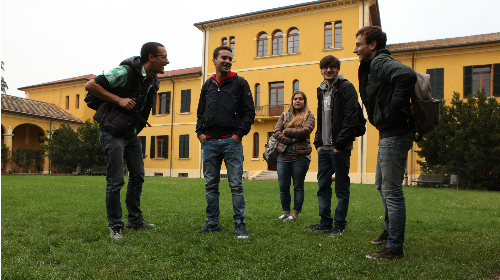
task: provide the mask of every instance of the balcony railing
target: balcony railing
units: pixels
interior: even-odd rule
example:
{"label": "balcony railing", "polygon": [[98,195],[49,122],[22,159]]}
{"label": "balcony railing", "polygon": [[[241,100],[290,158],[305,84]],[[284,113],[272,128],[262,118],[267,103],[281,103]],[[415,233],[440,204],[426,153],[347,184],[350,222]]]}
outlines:
{"label": "balcony railing", "polygon": [[255,109],[256,117],[278,117],[284,112],[288,110],[289,106],[290,105],[278,105],[280,106],[272,105],[266,105],[262,106],[256,106]]}

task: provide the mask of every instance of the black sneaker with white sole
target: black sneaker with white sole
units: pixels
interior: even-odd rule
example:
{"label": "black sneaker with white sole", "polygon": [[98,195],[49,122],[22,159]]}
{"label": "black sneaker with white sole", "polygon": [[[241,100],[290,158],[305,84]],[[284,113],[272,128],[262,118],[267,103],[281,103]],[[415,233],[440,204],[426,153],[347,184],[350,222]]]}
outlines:
{"label": "black sneaker with white sole", "polygon": [[246,231],[246,227],[244,221],[240,219],[235,221],[234,220],[235,230],[235,235],[240,239],[244,239],[248,238],[248,235]]}
{"label": "black sneaker with white sole", "polygon": [[340,226],[335,226],[329,235],[331,237],[339,236],[340,235],[344,232],[344,228],[338,227]]}
{"label": "black sneaker with white sole", "polygon": [[123,231],[123,224],[117,224],[109,226],[109,233],[111,238],[115,240],[118,240],[123,238],[122,229]]}
{"label": "black sneaker with white sole", "polygon": [[218,224],[210,224],[207,222],[202,228],[197,231],[200,232],[216,232],[220,231]]}

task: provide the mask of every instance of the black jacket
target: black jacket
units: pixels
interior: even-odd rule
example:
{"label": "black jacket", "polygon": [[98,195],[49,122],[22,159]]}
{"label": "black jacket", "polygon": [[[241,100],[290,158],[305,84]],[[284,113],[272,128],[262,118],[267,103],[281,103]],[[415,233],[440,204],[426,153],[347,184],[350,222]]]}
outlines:
{"label": "black jacket", "polygon": [[[332,139],[333,143],[329,143],[339,150],[343,150],[355,140],[355,128],[357,121],[358,105],[359,107],[357,93],[352,83],[340,76],[337,79],[338,90],[333,93],[332,108]],[[317,114],[317,129],[315,135],[314,144],[316,149],[323,146],[322,135],[323,93],[324,90],[318,87],[317,92],[318,105]]]}
{"label": "black jacket", "polygon": [[[141,73],[143,65],[140,60],[140,56],[131,57],[121,62],[120,65],[126,66],[127,72],[127,83],[122,87],[118,87],[112,88],[104,75],[100,75],[94,78],[95,82],[111,93],[121,97],[137,98],[138,102],[136,107],[133,111],[135,111],[146,121],[148,120],[152,105],[153,98],[159,88],[160,84],[156,74],[150,78],[143,79],[142,73]],[[116,108],[118,105],[107,102],[104,103],[110,103],[102,105],[97,111],[94,119],[101,114],[98,121],[102,124],[105,120],[104,120],[113,106],[115,111],[123,108]],[[145,122],[140,120],[136,117],[131,117],[135,120],[135,124],[133,125],[128,133],[133,133],[133,129],[136,128],[137,134],[146,126]],[[147,87],[152,84],[146,96],[145,94]],[[132,111],[127,111],[128,114],[133,114]]]}
{"label": "black jacket", "polygon": [[378,129],[381,138],[403,135],[409,132],[408,125],[408,115],[400,110],[410,103],[410,98],[413,92],[417,78],[416,73],[409,67],[392,58],[390,50],[382,49],[377,52],[372,60],[366,61],[362,61],[359,68],[359,87],[362,100],[365,106],[370,123]]}
{"label": "black jacket", "polygon": [[207,80],[203,86],[200,96],[197,112],[197,122],[196,129],[197,135],[205,134],[213,137],[217,137],[235,134],[242,138],[244,135],[248,134],[254,121],[255,115],[254,101],[247,81],[243,77],[235,76],[224,81],[220,89],[217,83],[212,77]]}

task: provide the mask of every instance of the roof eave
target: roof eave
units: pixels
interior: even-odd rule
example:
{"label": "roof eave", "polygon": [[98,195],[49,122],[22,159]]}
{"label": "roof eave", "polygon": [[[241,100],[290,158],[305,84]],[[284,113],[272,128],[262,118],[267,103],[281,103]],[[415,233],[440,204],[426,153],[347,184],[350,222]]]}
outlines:
{"label": "roof eave", "polygon": [[3,112],[7,112],[15,114],[31,116],[31,117],[35,117],[49,119],[62,121],[76,123],[83,124],[84,122],[80,120],[76,121],[72,120],[68,120],[59,118],[50,117],[46,116],[42,116],[33,114],[20,112],[11,110],[3,109],[0,110]]}
{"label": "roof eave", "polygon": [[[414,48],[410,48],[408,49],[391,51],[391,53],[400,53],[418,51],[434,50],[439,49],[454,48],[459,47],[463,47],[480,45],[493,44],[500,43],[500,40],[494,40],[496,41],[480,42],[470,43],[442,46],[430,47],[418,48],[420,47]],[[390,45],[387,45],[388,49],[390,50]]]}

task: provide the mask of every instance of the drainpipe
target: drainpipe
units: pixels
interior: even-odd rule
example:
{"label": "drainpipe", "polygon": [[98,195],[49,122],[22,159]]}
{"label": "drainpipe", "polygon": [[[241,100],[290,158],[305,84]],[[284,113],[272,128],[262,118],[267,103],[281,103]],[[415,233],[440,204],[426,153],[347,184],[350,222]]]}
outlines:
{"label": "drainpipe", "polygon": [[[52,140],[52,120],[51,119],[49,125],[50,135],[50,139],[48,140]],[[52,174],[51,171],[51,161],[50,157],[48,157],[49,163],[49,168],[48,172],[50,172],[47,174]]]}
{"label": "drainpipe", "polygon": [[[411,155],[410,160],[411,158],[410,169],[410,179],[413,180],[413,155],[414,151],[413,146],[412,144],[411,151]],[[407,165],[405,168],[405,186],[408,186],[408,178]],[[414,70],[415,56],[415,51],[412,51],[412,70]],[[417,49],[418,51],[418,46]]]}
{"label": "drainpipe", "polygon": [[[203,45],[203,52],[202,59],[203,57],[202,68],[202,84],[205,80],[206,74],[206,69],[205,71],[206,65],[205,60],[206,62],[206,56],[207,32],[203,24],[200,26],[202,27],[204,31],[203,36],[204,34]],[[200,147],[200,149],[199,156],[200,154],[199,161],[199,178],[202,178],[202,157],[203,151]]]}
{"label": "drainpipe", "polygon": [[172,78],[170,74],[169,76],[169,78],[172,82],[173,86],[171,97],[171,105],[172,103],[171,110],[171,125],[170,148],[170,177],[172,177],[173,152],[173,135],[174,115],[174,110],[175,106],[174,105],[175,87],[175,83]]}

